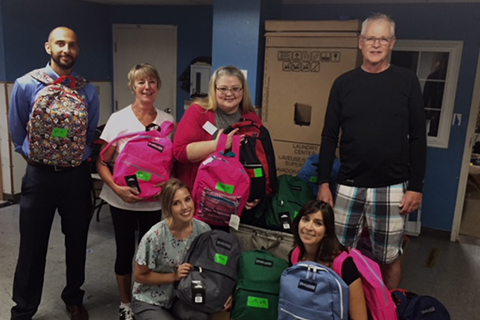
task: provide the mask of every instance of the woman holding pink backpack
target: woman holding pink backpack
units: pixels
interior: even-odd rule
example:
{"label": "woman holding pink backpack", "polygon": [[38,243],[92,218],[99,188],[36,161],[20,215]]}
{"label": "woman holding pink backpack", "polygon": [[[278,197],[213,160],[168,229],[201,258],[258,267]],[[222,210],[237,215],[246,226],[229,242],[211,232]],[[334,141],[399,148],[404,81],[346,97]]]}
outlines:
{"label": "woman holding pink backpack", "polygon": [[[175,176],[188,185],[193,191],[195,196],[194,184],[198,169],[201,163],[215,152],[219,146],[224,148],[220,139],[224,130],[242,119],[252,120],[261,125],[261,121],[256,113],[251,98],[247,80],[241,70],[233,66],[224,66],[216,70],[210,80],[208,97],[203,99],[197,99],[187,110],[178,126],[174,142],[174,155],[177,160],[175,167]],[[225,150],[231,150],[234,136],[239,129],[235,129],[226,136]],[[244,204],[247,210],[252,208],[260,202],[258,198]]]}
{"label": "woman holding pink backpack", "polygon": [[[320,200],[312,200],[301,209],[293,221],[293,228],[294,242],[297,247],[291,252],[291,263],[296,264],[302,261],[313,261],[321,264],[332,269],[335,260],[343,251],[347,251],[347,248],[340,244],[335,233],[334,218],[334,213],[332,207],[327,203]],[[367,309],[362,283],[361,276],[352,258],[348,256],[345,260],[342,266],[341,277],[349,287],[349,311],[351,320],[368,320]]]}
{"label": "woman holding pink backpack", "polygon": [[[135,233],[138,226],[138,241],[154,225],[161,220],[161,206],[158,196],[162,189],[158,188],[157,196],[145,200],[141,195],[140,182],[153,179],[146,170],[139,171],[134,175],[129,175],[126,181],[116,180],[109,167],[114,167],[125,146],[138,136],[134,133],[144,132],[147,136],[149,129],[158,130],[167,124],[173,125],[174,120],[172,116],[154,107],[161,85],[161,80],[155,67],[147,62],[133,66],[128,75],[128,84],[129,88],[135,96],[135,101],[130,105],[111,115],[100,137],[104,142],[102,148],[102,157],[98,157],[97,166],[98,172],[104,182],[100,197],[109,204],[115,233],[116,249],[115,272],[121,300],[119,315],[119,320],[134,320],[130,305],[132,298],[132,265],[136,244]],[[171,134],[167,134],[168,139],[171,139]],[[117,137],[126,137],[117,140]],[[105,147],[112,142],[111,146]],[[120,167],[119,162],[116,169]]]}

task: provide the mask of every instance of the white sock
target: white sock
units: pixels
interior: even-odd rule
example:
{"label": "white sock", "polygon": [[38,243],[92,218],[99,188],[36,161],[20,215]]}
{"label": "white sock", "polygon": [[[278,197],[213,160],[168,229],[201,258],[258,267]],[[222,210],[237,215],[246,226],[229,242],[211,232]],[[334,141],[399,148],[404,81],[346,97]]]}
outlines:
{"label": "white sock", "polygon": [[126,304],[122,302],[120,304],[120,309],[128,308],[132,307],[130,305],[130,303],[126,303]]}

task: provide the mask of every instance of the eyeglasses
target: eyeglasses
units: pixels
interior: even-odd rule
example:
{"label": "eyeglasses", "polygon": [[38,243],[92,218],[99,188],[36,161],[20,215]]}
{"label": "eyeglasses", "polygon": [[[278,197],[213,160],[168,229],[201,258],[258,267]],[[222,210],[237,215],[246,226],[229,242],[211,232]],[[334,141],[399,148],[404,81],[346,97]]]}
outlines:
{"label": "eyeglasses", "polygon": [[386,45],[391,41],[393,37],[389,38],[381,37],[383,38],[369,37],[363,37],[362,35],[362,37],[367,45],[372,45],[377,41],[379,41],[379,44],[382,45]]}
{"label": "eyeglasses", "polygon": [[223,95],[225,95],[229,92],[233,93],[231,94],[236,94],[243,90],[243,87],[234,87],[230,88],[224,87],[219,87],[221,88],[216,87],[216,91],[217,90]]}

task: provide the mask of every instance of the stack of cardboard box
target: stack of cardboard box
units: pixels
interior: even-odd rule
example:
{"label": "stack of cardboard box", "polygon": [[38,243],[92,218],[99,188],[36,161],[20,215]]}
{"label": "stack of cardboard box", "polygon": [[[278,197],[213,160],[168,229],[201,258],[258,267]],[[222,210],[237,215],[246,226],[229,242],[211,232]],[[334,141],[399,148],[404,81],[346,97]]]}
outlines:
{"label": "stack of cardboard box", "polygon": [[271,134],[276,155],[277,175],[286,174],[296,175],[310,155],[318,153],[321,142],[321,134],[324,123],[325,112],[331,87],[335,79],[340,75],[360,65],[361,61],[361,54],[358,48],[358,38],[362,22],[355,20],[346,21],[266,21],[266,42],[265,65],[262,112],[262,122],[267,127]]}

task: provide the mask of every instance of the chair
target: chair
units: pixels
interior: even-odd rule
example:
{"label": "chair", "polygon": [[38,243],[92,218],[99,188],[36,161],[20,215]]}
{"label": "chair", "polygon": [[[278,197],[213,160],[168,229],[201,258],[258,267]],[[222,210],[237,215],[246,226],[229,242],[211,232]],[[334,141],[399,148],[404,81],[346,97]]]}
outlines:
{"label": "chair", "polygon": [[100,139],[101,134],[105,126],[104,124],[97,127],[94,137],[94,140],[90,143],[90,147],[92,151],[92,153],[88,160],[90,167],[91,176],[92,182],[92,210],[91,214],[92,218],[97,209],[96,219],[97,223],[99,221],[99,217],[102,206],[107,203],[103,199],[99,198],[99,195],[103,185],[103,181],[97,172],[96,165],[97,159],[100,155],[101,147],[104,141]]}
{"label": "chair", "polygon": [[96,221],[98,222],[102,206],[108,203],[99,197],[99,195],[103,185],[103,181],[98,173],[91,173],[92,185],[92,209],[91,216],[95,215],[95,209],[96,211]]}

